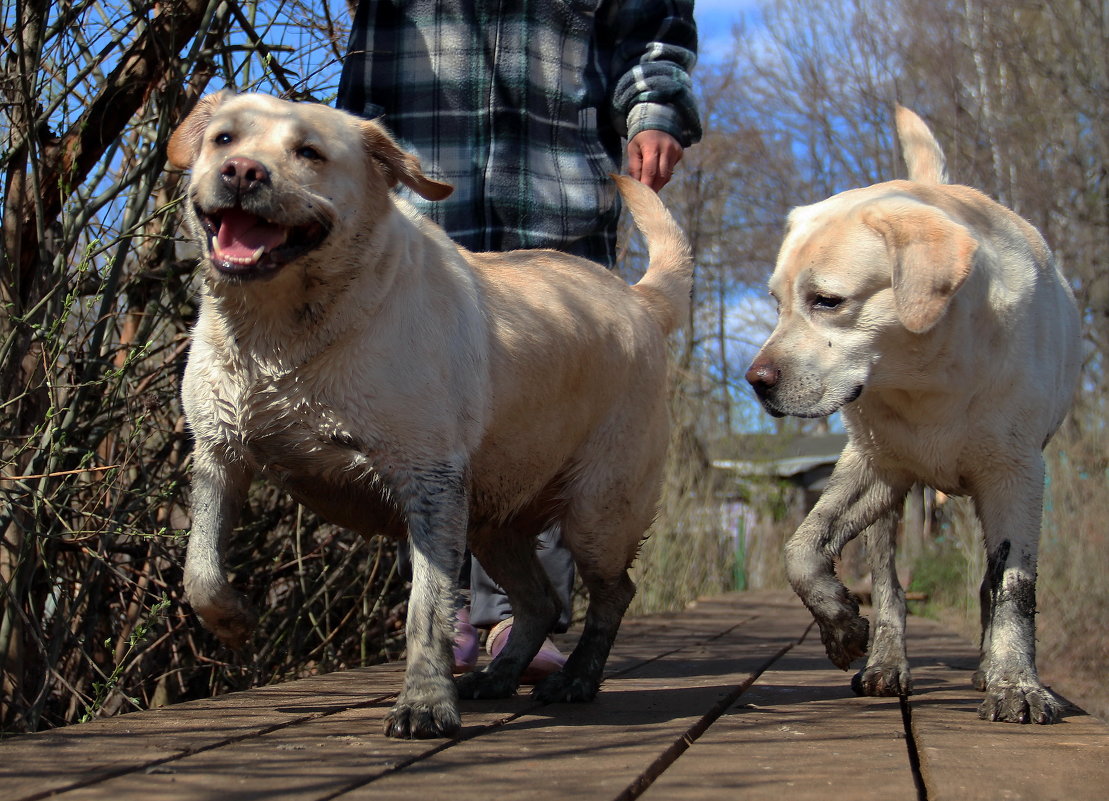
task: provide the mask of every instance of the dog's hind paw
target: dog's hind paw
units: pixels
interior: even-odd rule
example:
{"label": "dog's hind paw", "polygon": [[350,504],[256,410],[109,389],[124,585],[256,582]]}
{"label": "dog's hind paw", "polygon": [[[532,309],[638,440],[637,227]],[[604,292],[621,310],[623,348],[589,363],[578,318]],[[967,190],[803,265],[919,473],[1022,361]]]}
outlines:
{"label": "dog's hind paw", "polygon": [[545,703],[578,702],[585,702],[592,701],[599,690],[599,682],[583,677],[573,676],[561,670],[550,675],[537,684],[532,692],[532,696]]}
{"label": "dog's hind paw", "polygon": [[906,696],[912,694],[910,674],[908,664],[883,664],[869,665],[855,675],[852,679],[851,685],[853,690],[858,696],[885,697]]}
{"label": "dog's hind paw", "polygon": [[1057,723],[1064,707],[1051,691],[1041,686],[1030,686],[1011,686],[987,688],[985,699],[979,707],[978,714],[981,719],[1000,722],[1049,724]]}
{"label": "dog's hind paw", "polygon": [[853,660],[866,656],[870,623],[864,618],[855,616],[827,623],[818,619],[821,638],[829,658],[840,669],[847,670]]}
{"label": "dog's hind paw", "polygon": [[386,736],[401,739],[424,739],[453,736],[461,729],[461,719],[456,704],[443,702],[431,705],[425,704],[406,704],[399,701],[388,714],[384,722],[384,732]]}
{"label": "dog's hind paw", "polygon": [[459,698],[466,699],[496,699],[512,697],[516,690],[516,682],[483,670],[460,675],[454,679]]}

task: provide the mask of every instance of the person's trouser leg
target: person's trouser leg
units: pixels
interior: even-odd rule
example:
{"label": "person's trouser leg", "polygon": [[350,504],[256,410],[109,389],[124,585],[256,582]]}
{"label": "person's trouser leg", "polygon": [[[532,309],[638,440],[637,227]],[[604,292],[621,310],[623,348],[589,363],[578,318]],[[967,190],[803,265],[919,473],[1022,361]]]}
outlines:
{"label": "person's trouser leg", "polygon": [[[571,603],[575,574],[573,559],[569,551],[562,543],[560,530],[556,525],[539,534],[537,555],[544,570],[551,581],[562,610],[552,633],[564,633],[569,627],[572,612]],[[477,560],[471,557],[470,587],[471,591],[470,622],[478,628],[490,628],[513,614],[508,598],[501,589],[488,575]]]}

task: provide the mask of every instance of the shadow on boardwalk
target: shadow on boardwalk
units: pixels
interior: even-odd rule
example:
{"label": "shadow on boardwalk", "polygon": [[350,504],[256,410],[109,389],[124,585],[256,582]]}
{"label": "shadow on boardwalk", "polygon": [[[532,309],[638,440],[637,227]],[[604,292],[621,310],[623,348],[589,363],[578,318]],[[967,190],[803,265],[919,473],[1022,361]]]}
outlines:
{"label": "shadow on boardwalk", "polygon": [[401,684],[403,665],[393,664],[343,672],[12,739],[0,745],[0,786],[7,801],[23,801],[54,796],[70,801],[81,799],[412,799],[423,800],[668,799],[839,799],[1103,799],[1109,783],[1109,727],[1076,707],[1056,726],[1018,726],[977,720],[978,695],[969,688],[976,655],[972,646],[932,621],[911,617],[909,631],[916,694],[906,700],[853,697],[847,675],[828,664],[805,609],[788,593],[738,593],[700,601],[684,613],[626,621],[609,664],[609,677],[595,703],[539,705],[526,695],[500,701],[462,702],[464,728],[457,740],[390,741],[381,734],[382,722]]}

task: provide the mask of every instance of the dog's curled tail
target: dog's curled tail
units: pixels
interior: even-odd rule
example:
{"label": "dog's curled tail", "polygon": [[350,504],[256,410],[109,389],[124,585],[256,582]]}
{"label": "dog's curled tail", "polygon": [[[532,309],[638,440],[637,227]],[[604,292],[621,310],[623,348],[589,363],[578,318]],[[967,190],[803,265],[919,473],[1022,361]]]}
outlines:
{"label": "dog's curled tail", "polygon": [[631,213],[636,226],[644,236],[648,249],[648,267],[646,273],[633,288],[666,333],[671,333],[689,317],[693,262],[689,244],[684,234],[653,190],[631,177],[613,175],[620,193]]}
{"label": "dog's curled tail", "polygon": [[909,180],[921,183],[944,184],[948,183],[945,158],[942,150],[926,123],[916,114],[907,108],[897,104],[895,111],[896,127],[908,171]]}

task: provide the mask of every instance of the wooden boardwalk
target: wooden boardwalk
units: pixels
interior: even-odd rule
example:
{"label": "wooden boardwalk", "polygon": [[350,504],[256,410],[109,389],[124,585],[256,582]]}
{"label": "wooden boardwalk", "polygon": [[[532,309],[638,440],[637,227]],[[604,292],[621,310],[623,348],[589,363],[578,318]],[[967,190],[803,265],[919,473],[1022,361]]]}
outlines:
{"label": "wooden boardwalk", "polygon": [[1109,726],[1075,708],[1056,726],[1022,726],[978,721],[978,696],[969,687],[976,649],[934,622],[911,617],[909,628],[916,694],[903,703],[898,699],[855,698],[848,687],[849,676],[828,664],[807,612],[787,593],[740,593],[702,601],[683,613],[624,621],[602,692],[593,704],[538,705],[526,695],[503,701],[462,703],[464,730],[456,740],[392,741],[381,735],[382,721],[400,685],[403,665],[395,664],[338,673],[15,738],[0,743],[0,799],[22,801],[59,796],[63,799],[283,799],[311,801],[403,798],[412,801],[545,801],[549,799],[766,799],[773,801],[902,799],[1102,801],[1109,796]]}

